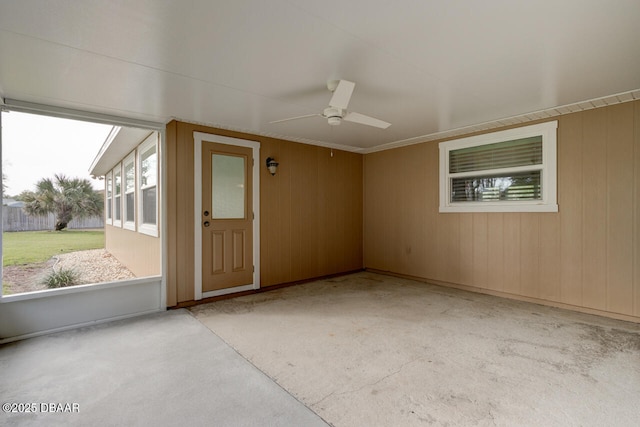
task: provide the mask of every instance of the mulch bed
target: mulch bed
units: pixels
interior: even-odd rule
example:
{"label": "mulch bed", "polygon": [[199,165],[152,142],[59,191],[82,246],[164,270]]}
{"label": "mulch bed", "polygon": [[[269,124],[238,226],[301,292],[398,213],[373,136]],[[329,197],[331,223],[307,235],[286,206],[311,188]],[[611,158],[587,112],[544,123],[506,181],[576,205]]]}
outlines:
{"label": "mulch bed", "polygon": [[83,284],[107,282],[135,278],[133,274],[114,257],[103,249],[80,251],[58,255],[43,263],[3,267],[3,286],[5,295],[22,293],[48,289],[44,282],[47,276],[55,270],[68,269],[75,271],[79,275],[77,285]]}

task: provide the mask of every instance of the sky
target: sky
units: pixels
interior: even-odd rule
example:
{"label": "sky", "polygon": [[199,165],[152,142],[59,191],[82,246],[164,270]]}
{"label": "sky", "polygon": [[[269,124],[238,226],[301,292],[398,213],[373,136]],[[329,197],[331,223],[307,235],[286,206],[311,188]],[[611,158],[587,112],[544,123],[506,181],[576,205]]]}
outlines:
{"label": "sky", "polygon": [[43,178],[52,178],[56,174],[61,173],[70,177],[87,178],[96,190],[104,190],[104,181],[91,178],[88,170],[113,126],[11,111],[11,112],[2,112],[2,169],[7,187],[4,197],[17,195],[26,190],[34,190],[36,182]]}

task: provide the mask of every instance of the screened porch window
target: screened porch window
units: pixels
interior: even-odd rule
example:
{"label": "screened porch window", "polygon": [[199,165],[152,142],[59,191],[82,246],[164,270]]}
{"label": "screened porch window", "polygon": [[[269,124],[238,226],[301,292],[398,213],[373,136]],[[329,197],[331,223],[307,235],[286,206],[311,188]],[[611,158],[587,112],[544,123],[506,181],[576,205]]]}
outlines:
{"label": "screened porch window", "polygon": [[154,236],[158,236],[158,194],[157,190],[158,176],[158,165],[157,138],[156,134],[152,134],[139,148],[139,204],[139,232]]}
{"label": "screened porch window", "polygon": [[121,164],[119,163],[113,171],[113,183],[114,187],[113,202],[113,226],[121,226],[122,212],[122,207],[121,192],[122,188],[121,171]]}
{"label": "screened porch window", "polygon": [[112,224],[112,199],[113,185],[112,172],[109,172],[106,176],[106,196],[105,209],[106,221],[108,224]]}
{"label": "screened porch window", "polygon": [[124,190],[124,229],[135,230],[135,153],[132,153],[123,161],[124,177],[123,176]]}
{"label": "screened porch window", "polygon": [[552,122],[440,143],[440,212],[460,212],[557,211],[556,192],[556,135],[557,122]]}

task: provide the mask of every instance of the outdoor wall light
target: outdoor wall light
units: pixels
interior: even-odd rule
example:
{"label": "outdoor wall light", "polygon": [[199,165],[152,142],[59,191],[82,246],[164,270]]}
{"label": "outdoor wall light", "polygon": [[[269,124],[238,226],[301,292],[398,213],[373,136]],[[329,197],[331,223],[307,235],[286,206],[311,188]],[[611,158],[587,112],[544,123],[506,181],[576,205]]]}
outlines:
{"label": "outdoor wall light", "polygon": [[269,156],[266,160],[266,165],[270,172],[272,176],[275,175],[277,168],[279,164],[274,158],[270,157]]}

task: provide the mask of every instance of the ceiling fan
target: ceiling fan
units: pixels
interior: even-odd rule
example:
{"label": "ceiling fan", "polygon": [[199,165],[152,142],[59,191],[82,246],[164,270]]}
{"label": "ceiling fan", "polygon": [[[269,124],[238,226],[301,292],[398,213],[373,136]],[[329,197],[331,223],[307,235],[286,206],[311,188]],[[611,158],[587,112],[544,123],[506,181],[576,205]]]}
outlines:
{"label": "ceiling fan", "polygon": [[343,120],[384,129],[390,126],[391,124],[381,120],[355,112],[347,111],[347,107],[354,89],[355,83],[345,80],[332,80],[327,83],[328,88],[333,94],[328,107],[324,109],[322,114],[312,114],[300,116],[279,120],[269,122],[270,124],[311,117],[319,116],[327,119],[329,125],[336,126],[340,124]]}

